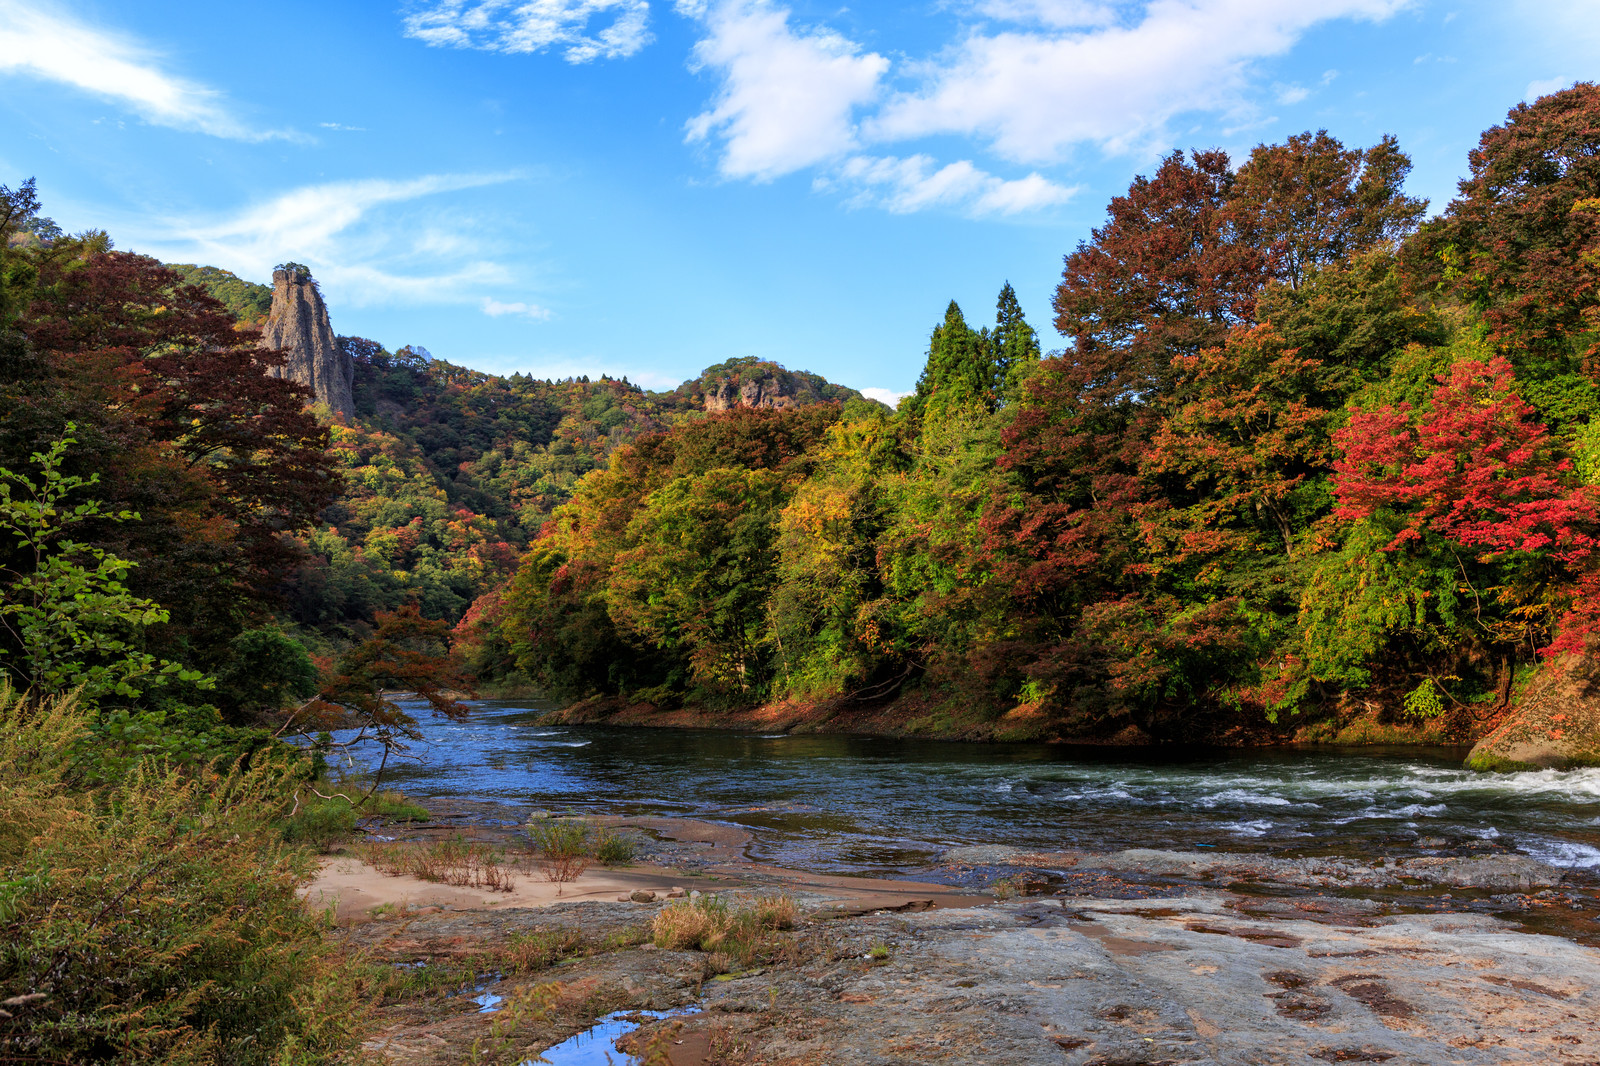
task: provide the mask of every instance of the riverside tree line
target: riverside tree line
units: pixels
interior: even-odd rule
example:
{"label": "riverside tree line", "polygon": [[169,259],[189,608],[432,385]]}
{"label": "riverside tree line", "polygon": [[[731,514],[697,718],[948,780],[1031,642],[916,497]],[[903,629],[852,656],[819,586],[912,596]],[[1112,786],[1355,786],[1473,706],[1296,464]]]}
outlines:
{"label": "riverside tree line", "polygon": [[993,718],[1024,705],[1058,735],[1096,735],[1134,725],[1153,737],[1215,736],[1292,715],[1372,702],[1464,735],[1506,707],[1521,673],[1550,653],[1582,651],[1595,628],[1600,440],[1600,88],[1587,83],[1518,107],[1480,140],[1457,198],[1434,220],[1402,187],[1411,163],[1391,137],[1359,150],[1317,131],[1259,147],[1237,165],[1220,151],[1174,152],[1109,204],[1107,220],[1068,256],[1052,306],[1067,349],[1044,358],[1007,285],[993,325],[975,329],[953,302],[933,334],[918,390],[893,413],[861,406],[738,411],[635,440],[584,480],[531,547],[510,586],[477,605],[470,627],[482,666],[516,669],[557,696],[742,705],[774,700],[872,700],[903,692]]}

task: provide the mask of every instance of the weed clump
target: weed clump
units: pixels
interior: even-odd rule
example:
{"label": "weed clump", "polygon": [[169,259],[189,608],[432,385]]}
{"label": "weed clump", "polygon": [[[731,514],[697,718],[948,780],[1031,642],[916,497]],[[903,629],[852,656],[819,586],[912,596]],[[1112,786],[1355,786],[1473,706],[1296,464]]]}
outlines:
{"label": "weed clump", "polygon": [[746,964],[768,953],[776,944],[776,933],[795,927],[797,912],[793,899],[786,896],[765,896],[737,899],[732,906],[723,897],[709,896],[672,901],[655,916],[652,927],[652,941],[660,948],[705,951],[723,964],[716,968],[727,970],[729,963]]}
{"label": "weed clump", "polygon": [[526,832],[547,880],[558,885],[558,894],[564,884],[574,881],[585,872],[593,860],[590,842],[590,827],[582,821],[563,819],[529,823]]}
{"label": "weed clump", "polygon": [[593,855],[600,864],[609,867],[628,865],[634,861],[637,849],[635,842],[627,837],[602,827],[596,834],[593,849]]}
{"label": "weed clump", "polygon": [[284,824],[284,839],[291,843],[306,844],[324,852],[351,838],[362,820],[372,818],[393,822],[426,822],[431,817],[428,811],[396,791],[376,792],[358,807],[343,795],[327,795],[337,788],[321,781],[309,788],[297,791],[298,806]]}
{"label": "weed clump", "polygon": [[390,876],[410,876],[430,882],[507,892],[515,888],[515,875],[504,854],[499,848],[458,838],[426,844],[400,842],[360,844],[352,848],[356,855],[369,865]]}

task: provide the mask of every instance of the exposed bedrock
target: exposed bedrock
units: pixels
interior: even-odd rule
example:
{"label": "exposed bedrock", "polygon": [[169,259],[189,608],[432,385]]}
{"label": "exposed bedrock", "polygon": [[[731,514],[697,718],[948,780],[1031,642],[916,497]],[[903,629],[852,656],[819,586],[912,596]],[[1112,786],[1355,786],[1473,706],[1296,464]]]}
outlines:
{"label": "exposed bedrock", "polygon": [[279,269],[274,272],[272,306],[262,334],[261,347],[287,352],[287,364],[272,371],[273,376],[284,377],[312,388],[316,400],[348,420],[354,416],[353,389],[354,366],[350,356],[337,345],[326,306],[317,286],[307,272]]}

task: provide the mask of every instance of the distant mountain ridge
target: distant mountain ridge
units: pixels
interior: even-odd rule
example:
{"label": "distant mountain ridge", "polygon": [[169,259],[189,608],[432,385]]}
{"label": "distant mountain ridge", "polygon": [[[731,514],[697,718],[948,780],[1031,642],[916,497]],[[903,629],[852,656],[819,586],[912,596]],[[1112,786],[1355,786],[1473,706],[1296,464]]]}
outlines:
{"label": "distant mountain ridge", "polygon": [[[705,368],[700,375],[659,396],[671,396],[713,413],[739,407],[780,409],[822,402],[846,402],[865,399],[859,391],[831,382],[820,375],[806,371],[792,371],[775,362],[748,356],[732,358]],[[273,305],[274,287],[245,280],[222,268],[189,264],[165,264],[189,283],[199,285],[219,301],[245,326],[265,328]],[[360,345],[370,346],[376,343],[356,338]],[[412,346],[401,351],[426,351]]]}

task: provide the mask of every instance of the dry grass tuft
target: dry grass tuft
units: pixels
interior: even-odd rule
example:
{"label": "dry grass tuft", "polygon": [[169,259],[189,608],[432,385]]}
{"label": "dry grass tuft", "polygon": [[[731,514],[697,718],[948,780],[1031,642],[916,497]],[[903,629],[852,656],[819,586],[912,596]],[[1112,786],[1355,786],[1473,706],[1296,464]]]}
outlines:
{"label": "dry grass tuft", "polygon": [[[713,955],[713,963],[721,963],[714,956],[725,956],[730,962],[747,963],[777,948],[777,933],[794,927],[797,913],[794,901],[786,896],[741,897],[731,906],[721,897],[703,896],[699,898],[674,901],[657,913],[652,926],[653,942],[660,948],[703,951]],[[718,967],[723,973],[732,966],[722,962]]]}
{"label": "dry grass tuft", "polygon": [[515,876],[502,851],[488,845],[457,839],[427,844],[395,842],[360,844],[353,847],[356,856],[388,876],[409,876],[436,883],[506,892],[515,889]]}

